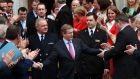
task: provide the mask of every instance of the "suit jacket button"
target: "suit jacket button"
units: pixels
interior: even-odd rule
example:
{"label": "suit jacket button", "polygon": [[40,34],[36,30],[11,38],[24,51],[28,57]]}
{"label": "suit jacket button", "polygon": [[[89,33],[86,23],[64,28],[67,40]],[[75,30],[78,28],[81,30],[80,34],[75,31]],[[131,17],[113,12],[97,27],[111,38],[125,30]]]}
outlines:
{"label": "suit jacket button", "polygon": [[42,54],[38,54],[41,56],[42,56]]}

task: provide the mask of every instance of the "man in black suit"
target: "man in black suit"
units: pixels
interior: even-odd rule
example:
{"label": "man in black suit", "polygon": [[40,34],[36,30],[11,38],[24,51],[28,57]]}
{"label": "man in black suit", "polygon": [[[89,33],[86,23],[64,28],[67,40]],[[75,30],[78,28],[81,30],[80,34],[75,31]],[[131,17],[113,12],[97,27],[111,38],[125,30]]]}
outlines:
{"label": "man in black suit", "polygon": [[[37,32],[33,35],[28,38],[29,40],[29,49],[34,50],[38,48],[39,50],[40,48],[40,51],[38,55],[34,60],[36,62],[41,62],[45,60],[50,54],[52,50],[53,45],[58,41],[56,40],[58,40],[56,35],[52,33],[48,33],[48,24],[46,20],[47,19],[42,18],[38,18],[36,21],[35,27],[36,27]],[[45,66],[42,70],[41,70],[34,68],[32,68],[32,79],[56,79],[57,75],[57,63],[52,63],[51,65],[47,66],[47,70]]]}
{"label": "man in black suit", "polygon": [[[59,6],[59,11],[56,17],[55,21],[57,33],[61,39],[62,37],[60,30],[63,24],[68,24],[73,25],[73,18],[71,9],[66,5],[66,0],[58,0]],[[61,35],[61,36],[60,37],[60,35]]]}
{"label": "man in black suit", "polygon": [[124,52],[126,49],[126,45],[132,44],[133,45],[137,44],[138,39],[137,38],[136,32],[131,28],[128,22],[128,20],[127,16],[123,14],[119,14],[116,18],[117,26],[120,31],[117,36],[115,45],[113,46],[115,47],[109,50],[104,53],[101,53],[97,56],[104,56],[105,61],[106,60],[110,60],[109,59],[113,58],[114,63],[114,67],[112,68],[114,68],[113,79],[138,79],[137,76],[137,63],[134,57],[129,55]]}
{"label": "man in black suit", "polygon": [[21,36],[24,38],[26,38],[27,26],[26,27],[27,17],[27,9],[24,7],[20,7],[18,10],[19,20],[16,22],[19,27],[20,27],[21,32]]}
{"label": "man in black suit", "polygon": [[39,3],[39,1],[37,0],[33,0],[32,5],[31,3],[32,10],[31,11],[27,13],[27,21],[30,21],[36,18],[37,16],[36,10],[37,6]]}
{"label": "man in black suit", "polygon": [[[96,48],[98,49],[102,48],[100,46],[101,43],[106,43],[107,41],[107,36],[105,31],[99,28],[99,26],[96,21],[97,16],[95,15],[92,14],[94,13],[89,13],[85,16],[87,17],[87,22],[88,28],[85,29],[81,31],[80,32],[78,36],[86,45],[92,48]],[[81,71],[82,69],[81,74],[82,72],[81,76],[83,76],[80,78],[85,79],[102,79],[102,77],[104,69],[104,63],[103,59],[97,56],[89,55],[88,55],[84,53],[83,52],[80,56],[81,62]]]}
{"label": "man in black suit", "polygon": [[46,19],[46,20],[48,24],[48,32],[51,32],[56,33],[55,26],[55,22],[52,20],[46,17],[46,15],[47,9],[46,9],[44,4],[43,3],[39,3],[37,6],[37,16],[34,20],[33,18],[32,20],[27,22],[27,33],[29,36],[35,34],[37,31],[35,27],[35,22],[37,18],[42,18]]}
{"label": "man in black suit", "polygon": [[80,68],[79,60],[80,62],[79,57],[81,52],[87,51],[86,53],[94,55],[100,54],[98,53],[102,52],[98,49],[90,48],[85,45],[80,39],[74,38],[73,37],[73,28],[72,26],[68,24],[64,24],[61,28],[62,36],[63,34],[63,39],[57,42],[55,46],[54,45],[54,49],[48,57],[43,63],[44,64],[40,64],[42,67],[50,64],[51,63],[56,63],[58,60],[59,64],[59,73],[58,75],[59,79],[80,79],[79,76],[79,66]]}

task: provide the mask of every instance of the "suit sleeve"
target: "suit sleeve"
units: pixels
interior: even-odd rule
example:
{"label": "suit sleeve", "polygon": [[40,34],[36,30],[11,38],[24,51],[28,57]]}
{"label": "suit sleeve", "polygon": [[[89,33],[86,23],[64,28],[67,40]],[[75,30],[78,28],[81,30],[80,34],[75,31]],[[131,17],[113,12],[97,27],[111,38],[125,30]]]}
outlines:
{"label": "suit sleeve", "polygon": [[84,43],[81,39],[80,42],[82,51],[88,53],[86,54],[96,55],[100,53],[101,51],[100,50],[95,48],[91,48],[89,47],[85,44]]}
{"label": "suit sleeve", "polygon": [[43,66],[47,66],[51,64],[52,63],[56,63],[57,62],[57,58],[56,45],[55,45],[52,51],[46,60],[43,61]]}
{"label": "suit sleeve", "polygon": [[[111,58],[124,53],[121,52],[125,49],[125,48],[127,39],[125,37],[123,33],[119,33],[117,38],[116,41],[114,48],[113,48],[110,50],[105,52],[104,55],[105,60],[107,60],[111,59]],[[124,41],[125,39],[126,41]]]}

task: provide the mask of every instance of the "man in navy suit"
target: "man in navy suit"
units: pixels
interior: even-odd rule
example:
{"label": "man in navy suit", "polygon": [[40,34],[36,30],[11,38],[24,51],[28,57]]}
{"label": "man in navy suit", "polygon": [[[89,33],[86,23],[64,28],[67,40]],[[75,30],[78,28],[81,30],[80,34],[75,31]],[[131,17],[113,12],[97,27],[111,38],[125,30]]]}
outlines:
{"label": "man in navy suit", "polygon": [[37,0],[33,0],[32,5],[31,3],[32,10],[31,11],[27,13],[27,21],[29,21],[29,22],[37,17],[36,9],[38,4],[39,4],[39,1]]}
{"label": "man in navy suit", "polygon": [[[48,33],[48,24],[46,20],[47,19],[42,18],[38,18],[36,21],[35,25],[37,32],[28,38],[29,40],[29,49],[34,50],[38,48],[39,50],[40,48],[40,51],[38,55],[34,60],[36,62],[43,62],[50,54],[52,50],[53,45],[58,41],[56,40],[58,40],[56,35],[52,33]],[[32,68],[32,79],[56,79],[57,75],[57,63],[52,63],[51,65],[47,66],[47,70],[45,66],[42,70],[41,70],[34,68]]]}
{"label": "man in navy suit", "polygon": [[26,24],[27,20],[27,9],[25,7],[21,7],[18,9],[19,21],[18,19],[17,24],[20,28],[21,32],[21,36],[24,38],[28,37],[26,36],[27,28]]}
{"label": "man in navy suit", "polygon": [[59,79],[79,79],[79,60],[80,62],[79,57],[81,52],[86,51],[87,51],[88,54],[96,55],[100,53],[101,51],[98,49],[90,48],[85,45],[80,39],[74,38],[73,37],[73,28],[72,26],[68,24],[64,24],[61,28],[61,32],[63,36],[63,39],[57,42],[56,45],[55,45],[53,50],[48,57],[43,63],[44,64],[40,64],[41,67],[48,65],[52,63],[56,63],[58,60],[59,64],[59,71],[58,75]]}

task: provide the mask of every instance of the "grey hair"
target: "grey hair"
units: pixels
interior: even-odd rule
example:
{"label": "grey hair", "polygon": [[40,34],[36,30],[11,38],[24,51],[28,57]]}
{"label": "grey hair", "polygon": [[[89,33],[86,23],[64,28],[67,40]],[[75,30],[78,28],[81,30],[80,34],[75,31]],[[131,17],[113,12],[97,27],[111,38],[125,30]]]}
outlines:
{"label": "grey hair", "polygon": [[6,31],[8,27],[6,24],[0,24],[0,38],[4,38],[6,33]]}
{"label": "grey hair", "polygon": [[37,20],[36,18],[35,27],[37,28],[39,24],[40,21],[44,21],[45,20],[46,22],[46,19],[42,18],[38,18]]}

